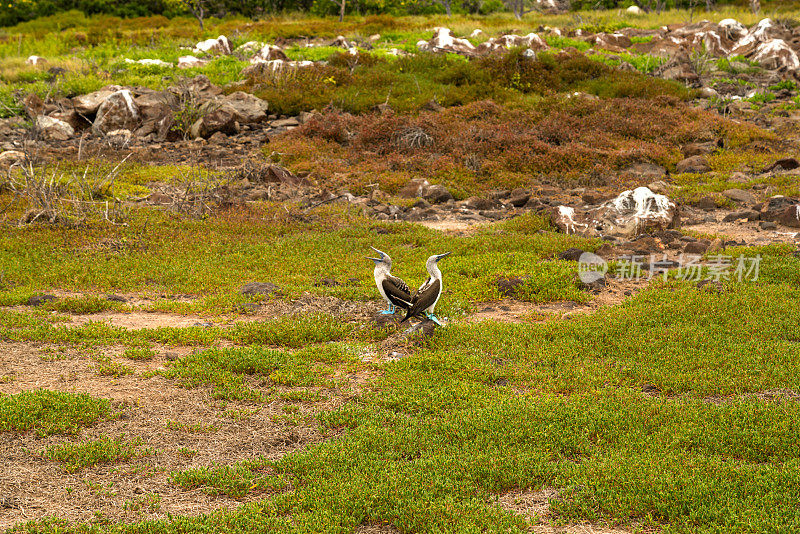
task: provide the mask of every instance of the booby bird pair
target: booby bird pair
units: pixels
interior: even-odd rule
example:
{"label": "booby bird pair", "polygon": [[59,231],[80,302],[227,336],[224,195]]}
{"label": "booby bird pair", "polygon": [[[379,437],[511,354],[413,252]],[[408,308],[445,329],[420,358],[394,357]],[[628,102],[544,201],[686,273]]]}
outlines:
{"label": "booby bird pair", "polygon": [[451,254],[450,252],[431,256],[427,259],[426,268],[429,276],[425,283],[412,295],[411,295],[407,284],[401,279],[390,274],[392,262],[390,256],[370,246],[379,254],[380,258],[368,258],[375,262],[374,276],[376,284],[381,295],[389,304],[390,309],[381,313],[388,314],[395,314],[397,307],[407,311],[401,323],[411,318],[428,319],[433,321],[441,326],[439,320],[433,313],[442,291],[442,274],[438,267],[438,262],[443,258]]}

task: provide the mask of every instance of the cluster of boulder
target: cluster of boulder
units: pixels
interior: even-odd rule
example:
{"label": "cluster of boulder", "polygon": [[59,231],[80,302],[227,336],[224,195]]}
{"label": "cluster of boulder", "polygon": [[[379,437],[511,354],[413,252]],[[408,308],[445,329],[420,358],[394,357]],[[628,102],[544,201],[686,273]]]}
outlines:
{"label": "cluster of boulder", "polygon": [[[422,40],[417,43],[418,51],[441,53],[439,52],[455,53],[467,56],[477,56],[508,49],[512,47],[521,47],[534,52],[547,49],[548,45],[538,34],[532,33],[523,36],[512,34],[508,34],[486,40],[478,45],[474,45],[467,39],[454,37],[450,28],[438,27],[433,29],[435,35],[428,41]],[[483,32],[476,30],[469,37],[476,38],[481,36]]]}
{"label": "cluster of boulder", "polygon": [[214,85],[204,76],[198,76],[183,84],[161,91],[138,87],[125,87],[110,85],[88,94],[70,98],[63,98],[51,103],[45,103],[35,95],[29,95],[24,102],[26,111],[33,121],[41,139],[61,141],[67,140],[88,129],[97,137],[116,136],[146,138],[151,135],[153,140],[165,140],[174,129],[176,113],[187,112],[196,117],[193,123],[184,125],[190,138],[207,138],[216,133],[233,134],[238,132],[241,126],[263,122],[269,118],[267,102],[249,93],[239,92],[224,95],[222,89]]}
{"label": "cluster of boulder", "polygon": [[[689,57],[690,52],[702,52],[716,58],[734,58],[743,57],[759,63],[765,69],[800,73],[800,27],[793,28],[766,18],[749,28],[734,19],[726,19],[717,23],[705,21],[689,24],[678,24],[662,27],[656,30],[647,30],[636,28],[624,28],[614,32],[587,33],[579,29],[565,33],[557,28],[544,27],[539,30],[555,36],[567,36],[585,41],[593,45],[593,49],[616,53],[632,52],[647,54],[673,60],[659,71],[662,76],[690,83],[697,81],[698,76],[691,64]],[[416,48],[421,51],[458,53],[467,56],[475,56],[515,47],[523,47],[534,52],[547,49],[547,44],[538,34],[532,33],[523,36],[511,34],[489,39],[476,45],[466,38],[455,37],[449,28],[436,27],[432,39],[419,41]],[[476,29],[468,38],[481,39],[484,33]]]}

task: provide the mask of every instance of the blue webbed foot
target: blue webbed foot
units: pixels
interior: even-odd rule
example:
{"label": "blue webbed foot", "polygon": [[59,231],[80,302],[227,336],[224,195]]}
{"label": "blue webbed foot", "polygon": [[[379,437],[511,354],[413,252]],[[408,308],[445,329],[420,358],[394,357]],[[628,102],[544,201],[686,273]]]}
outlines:
{"label": "blue webbed foot", "polygon": [[440,327],[443,326],[441,322],[439,320],[434,314],[426,312],[425,314],[426,318],[430,320]]}

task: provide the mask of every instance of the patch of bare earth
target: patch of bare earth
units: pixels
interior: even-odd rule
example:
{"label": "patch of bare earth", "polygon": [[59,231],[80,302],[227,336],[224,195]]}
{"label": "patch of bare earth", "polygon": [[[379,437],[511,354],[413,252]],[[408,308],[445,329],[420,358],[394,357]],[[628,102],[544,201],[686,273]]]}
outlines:
{"label": "patch of bare earth", "polygon": [[646,278],[636,279],[616,279],[608,277],[605,285],[589,302],[582,304],[571,301],[560,301],[539,304],[508,299],[504,299],[500,301],[478,305],[477,312],[467,317],[467,321],[474,322],[489,320],[519,323],[551,319],[565,319],[578,315],[592,313],[603,307],[619,305],[626,299],[647,287],[649,282]]}
{"label": "patch of bare earth", "polygon": [[[143,362],[124,360],[124,364],[135,369],[136,374],[116,378],[99,376],[93,371],[94,361],[77,351],[68,352],[67,358],[51,361],[42,358],[43,351],[35,345],[20,343],[0,343],[0,376],[10,376],[10,381],[0,383],[0,393],[9,394],[40,388],[72,392],[85,392],[97,397],[111,399],[119,416],[82,430],[79,436],[37,437],[34,432],[0,432],[0,448],[4,451],[0,474],[0,530],[20,522],[52,516],[75,522],[91,521],[96,511],[116,522],[163,518],[170,514],[195,515],[262,497],[264,493],[251,493],[241,500],[205,494],[201,489],[186,490],[169,483],[169,472],[219,463],[226,464],[261,456],[273,459],[328,437],[321,435],[311,416],[319,410],[335,406],[357,393],[364,377],[355,377],[352,389],[347,376],[338,389],[323,389],[323,401],[298,403],[297,424],[286,422],[284,408],[289,404],[277,398],[263,403],[230,401],[225,404],[211,399],[208,388],[183,389],[172,380],[157,376],[142,378],[141,373],[165,367],[166,359],[163,353],[152,360]],[[85,468],[75,473],[67,473],[61,464],[44,459],[40,452],[51,444],[96,439],[102,435],[116,438],[124,434],[126,439],[139,437],[154,453],[120,463]],[[160,496],[160,505],[153,508],[130,509],[130,504],[148,498],[152,494]],[[271,386],[253,380],[248,385],[267,394]]]}
{"label": "patch of bare earth", "polygon": [[464,236],[473,234],[477,229],[484,225],[491,224],[484,221],[480,221],[453,219],[444,219],[446,220],[432,221],[421,221],[417,223],[428,228],[440,231],[446,233],[455,234]]}
{"label": "patch of bare earth", "polygon": [[[367,320],[381,309],[381,305],[376,301],[352,301],[330,296],[306,293],[294,300],[274,299],[256,302],[242,314],[220,316],[212,319],[196,314],[183,314],[133,309],[125,312],[109,310],[90,314],[68,314],[70,321],[64,324],[68,326],[79,326],[92,322],[102,322],[110,325],[128,329],[156,328],[169,327],[179,328],[195,326],[230,326],[239,322],[253,322],[274,319],[280,316],[315,313],[325,313],[348,321]],[[152,305],[152,299],[135,295],[126,295],[127,303],[135,307],[146,307]],[[47,292],[60,297],[79,297],[84,295],[57,291]],[[27,311],[31,309],[26,306],[15,306],[6,308],[18,311]]]}
{"label": "patch of bare earth", "polygon": [[369,524],[365,525],[361,525],[354,530],[354,534],[399,534],[401,531],[395,527],[389,524]]}
{"label": "patch of bare earth", "polygon": [[611,528],[588,523],[572,524],[564,526],[551,526],[550,500],[558,497],[558,492],[552,488],[544,488],[538,491],[528,490],[515,490],[497,496],[493,504],[511,512],[522,516],[529,524],[529,531],[538,534],[630,534],[630,531],[617,528]]}

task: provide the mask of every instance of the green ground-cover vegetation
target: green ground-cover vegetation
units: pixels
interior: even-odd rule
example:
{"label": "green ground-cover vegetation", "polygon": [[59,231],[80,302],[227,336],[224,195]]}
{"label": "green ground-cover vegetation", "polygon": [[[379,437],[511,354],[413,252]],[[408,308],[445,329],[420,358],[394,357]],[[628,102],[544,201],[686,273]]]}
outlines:
{"label": "green ground-cover vegetation", "polygon": [[[581,520],[656,528],[664,532],[773,532],[799,525],[795,502],[798,483],[798,404],[779,393],[800,388],[797,335],[798,285],[768,279],[753,285],[728,284],[722,292],[699,290],[687,284],[672,283],[643,292],[621,306],[564,322],[516,325],[493,323],[451,326],[403,361],[385,364],[367,394],[320,416],[322,427],[345,434],[272,462],[259,458],[232,466],[217,465],[173,473],[175,485],[238,497],[250,492],[279,492],[233,510],[194,517],[180,517],[112,527],[114,532],[191,532],[211,528],[234,532],[352,532],[359,524],[388,522],[404,531],[522,531],[523,519],[492,505],[492,496],[514,488],[558,488],[549,505],[560,521]],[[107,527],[78,526],[66,528],[51,520],[17,527],[18,532],[86,532]],[[243,375],[274,360],[270,352],[250,348],[251,363],[228,371]],[[749,394],[777,390],[772,398]],[[188,369],[180,360],[174,367]]]}
{"label": "green ground-cover vegetation", "polygon": [[[103,293],[124,292],[197,295],[199,303],[168,304],[166,299],[157,300],[151,309],[171,309],[185,313],[193,311],[232,312],[249,298],[237,294],[240,287],[248,281],[267,281],[279,285],[285,298],[297,297],[305,291],[348,299],[374,299],[374,282],[369,261],[364,257],[370,246],[379,245],[395,259],[397,273],[416,286],[425,281],[424,261],[431,254],[452,251],[447,270],[451,273],[443,314],[463,314],[473,303],[499,298],[495,280],[512,276],[529,276],[519,297],[535,302],[566,299],[584,303],[589,295],[578,287],[575,264],[563,261],[543,261],[572,246],[595,250],[599,241],[555,233],[543,218],[531,214],[502,225],[485,228],[470,238],[443,234],[416,225],[374,222],[340,208],[319,208],[318,222],[304,223],[272,218],[285,210],[277,207],[199,221],[174,219],[154,213],[143,213],[140,221],[125,227],[100,226],[73,230],[49,227],[9,229],[0,239],[0,269],[4,274],[4,290],[0,299],[5,305],[22,304],[32,295],[52,288],[97,292],[96,297],[48,302],[44,308],[64,312],[83,313],[114,309],[124,310],[126,305],[98,299]],[[100,240],[116,240],[124,244],[119,252],[95,245]],[[341,286],[317,287],[321,278],[334,278]],[[144,234],[138,226],[146,221],[148,226]],[[49,264],[48,270],[34,267]]]}
{"label": "green ground-cover vegetation", "polygon": [[39,389],[19,393],[15,395],[0,395],[0,431],[21,431],[32,430],[41,435],[77,433],[81,426],[90,425],[111,413],[111,403],[103,399],[96,399],[86,394],[72,394]]}

